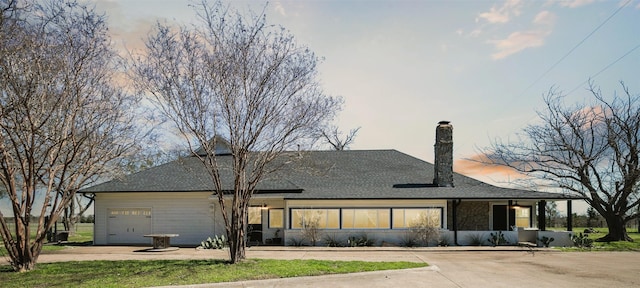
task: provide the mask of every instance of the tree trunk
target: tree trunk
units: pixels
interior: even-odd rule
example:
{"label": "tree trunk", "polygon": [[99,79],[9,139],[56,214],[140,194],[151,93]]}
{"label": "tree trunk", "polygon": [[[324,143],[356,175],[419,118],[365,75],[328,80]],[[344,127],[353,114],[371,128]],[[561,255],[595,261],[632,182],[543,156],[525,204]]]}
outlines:
{"label": "tree trunk", "polygon": [[[15,233],[16,237],[8,241],[4,241],[5,247],[7,249],[8,259],[14,271],[19,272],[26,272],[35,269],[36,263],[42,249],[42,245],[45,237],[37,238],[31,243],[29,233],[24,233],[29,229],[29,225],[26,225],[20,221],[16,221]],[[11,233],[11,231],[2,231],[4,232]]]}
{"label": "tree trunk", "polygon": [[229,237],[230,261],[233,264],[245,259],[245,223],[246,213],[242,213],[242,207],[238,207],[237,212],[234,208],[232,211],[231,228]]}
{"label": "tree trunk", "polygon": [[31,253],[26,253],[22,255],[17,263],[12,263],[13,268],[16,272],[20,272],[20,273],[29,271],[34,270],[37,262],[37,256],[33,256],[35,255]]}
{"label": "tree trunk", "polygon": [[598,242],[602,242],[623,241],[634,241],[628,236],[625,225],[626,224],[622,216],[614,214],[607,214],[602,216],[604,216],[607,223],[609,233],[603,237],[595,240]]}

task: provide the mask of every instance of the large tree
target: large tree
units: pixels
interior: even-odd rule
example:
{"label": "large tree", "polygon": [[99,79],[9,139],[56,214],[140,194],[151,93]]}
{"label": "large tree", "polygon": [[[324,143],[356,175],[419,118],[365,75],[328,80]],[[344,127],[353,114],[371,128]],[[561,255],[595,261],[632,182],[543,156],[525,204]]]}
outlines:
{"label": "large tree", "polygon": [[[0,186],[6,195],[1,201],[9,200],[13,218],[8,218],[0,212],[0,233],[12,266],[17,271],[28,271],[34,268],[46,237],[46,233],[74,199],[76,191],[118,165],[117,160],[137,144],[132,118],[136,99],[125,95],[116,84],[116,74],[121,64],[110,44],[104,16],[95,13],[92,9],[71,1],[1,1],[0,52]],[[7,219],[12,219],[13,223],[7,223]]]}
{"label": "large tree", "polygon": [[[305,143],[328,121],[332,118],[340,103],[339,99],[325,95],[317,82],[318,58],[307,48],[296,43],[293,36],[285,29],[267,24],[264,13],[256,16],[252,11],[244,15],[218,2],[212,4],[204,1],[196,5],[197,24],[175,28],[160,24],[146,42],[147,51],[135,61],[136,82],[143,92],[149,94],[165,116],[169,118],[187,140],[194,155],[198,156],[208,171],[213,181],[212,190],[217,196],[230,247],[230,260],[233,264],[245,258],[245,231],[249,202],[258,184],[274,167],[273,160],[284,151]],[[227,195],[222,183],[230,179],[221,179],[221,169],[216,156],[216,146],[225,138],[232,157],[233,195]]]}
{"label": "large tree", "polygon": [[576,193],[584,197],[586,202],[605,219],[610,232],[598,241],[631,241],[624,227],[628,222],[639,217],[638,213],[640,180],[640,95],[632,94],[624,83],[621,83],[622,93],[615,93],[610,97],[605,97],[599,88],[590,82],[589,91],[593,98],[592,103],[567,106],[561,93],[553,88],[544,98],[546,110],[538,112],[541,122],[524,127],[519,141],[504,142],[496,141],[486,152],[487,158],[492,159],[494,164],[506,165],[518,171],[566,191]]}

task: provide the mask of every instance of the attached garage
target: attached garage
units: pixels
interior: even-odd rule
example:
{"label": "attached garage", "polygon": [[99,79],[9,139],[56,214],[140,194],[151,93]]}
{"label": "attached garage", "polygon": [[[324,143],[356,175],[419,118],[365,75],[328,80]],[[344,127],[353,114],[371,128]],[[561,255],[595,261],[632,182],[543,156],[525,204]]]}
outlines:
{"label": "attached garage", "polygon": [[179,234],[179,236],[171,239],[172,244],[183,246],[196,246],[208,237],[224,233],[224,228],[214,224],[213,215],[211,207],[213,200],[210,192],[187,192],[177,193],[155,192],[146,192],[142,193],[95,193],[96,202],[94,207],[96,218],[94,229],[94,245],[152,245],[152,239],[143,236],[149,234]]}

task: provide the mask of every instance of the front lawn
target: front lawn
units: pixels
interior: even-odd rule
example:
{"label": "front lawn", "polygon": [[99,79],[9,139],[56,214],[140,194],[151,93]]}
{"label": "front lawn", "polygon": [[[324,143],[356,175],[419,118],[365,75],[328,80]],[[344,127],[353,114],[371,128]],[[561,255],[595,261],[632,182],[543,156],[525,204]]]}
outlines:
{"label": "front lawn", "polygon": [[[591,251],[640,251],[640,232],[639,234],[635,228],[633,233],[631,229],[627,229],[628,234],[633,240],[633,242],[624,241],[608,242],[594,242]],[[597,233],[589,233],[589,238],[594,240],[600,238],[604,236],[608,233],[608,228],[593,228]],[[574,228],[573,231],[576,235],[580,233],[584,234],[585,228]],[[581,250],[575,248],[565,248],[561,249],[564,251]]]}
{"label": "front lawn", "polygon": [[165,260],[143,261],[93,261],[46,263],[38,264],[36,270],[24,273],[16,273],[12,271],[10,266],[0,266],[0,282],[3,287],[117,287],[139,287],[196,284],[262,279],[281,278],[385,270],[402,269],[424,267],[426,263],[400,262],[329,261],[319,260],[284,260],[250,259],[238,264],[231,265],[222,260]]}

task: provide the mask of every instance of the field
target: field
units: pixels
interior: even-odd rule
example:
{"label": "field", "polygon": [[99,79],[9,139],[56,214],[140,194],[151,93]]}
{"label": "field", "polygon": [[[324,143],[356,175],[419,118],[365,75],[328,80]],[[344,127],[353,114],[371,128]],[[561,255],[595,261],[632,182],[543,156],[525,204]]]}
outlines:
{"label": "field", "polygon": [[[614,242],[593,242],[593,247],[589,250],[596,251],[640,251],[640,233],[638,233],[636,229],[628,229],[628,235],[635,241],[631,242],[622,241]],[[602,237],[606,235],[608,230],[607,228],[593,228],[597,233],[589,233],[588,236],[589,238],[594,240]],[[574,228],[573,230],[576,235],[584,231],[587,228],[581,227],[579,228]],[[579,250],[581,249],[569,248],[564,248],[561,250],[568,251]]]}

